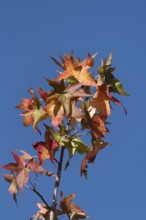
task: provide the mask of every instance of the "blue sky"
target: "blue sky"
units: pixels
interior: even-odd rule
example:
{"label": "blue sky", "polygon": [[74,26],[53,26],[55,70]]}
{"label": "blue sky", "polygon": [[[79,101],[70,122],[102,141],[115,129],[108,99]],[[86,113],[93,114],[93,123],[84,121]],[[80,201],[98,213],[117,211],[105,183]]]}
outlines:
{"label": "blue sky", "polygon": [[[99,52],[95,62],[98,66],[102,58],[107,57],[112,50],[114,56],[113,65],[116,66],[116,77],[120,79],[126,90],[131,95],[128,97],[119,97],[129,112],[126,117],[121,108],[115,106],[111,118],[110,133],[107,137],[106,140],[112,143],[112,147],[104,149],[98,156],[94,165],[89,166],[89,180],[79,177],[79,172],[81,160],[78,158],[72,161],[73,167],[68,169],[63,175],[62,189],[66,195],[76,191],[77,195],[75,201],[79,206],[83,208],[92,219],[109,220],[137,219],[146,220],[146,171],[145,121],[145,111],[146,107],[145,96],[145,91],[146,75],[145,71],[146,31],[145,27],[146,15],[145,11],[146,5],[146,1],[127,0],[119,1],[114,0],[108,1],[99,1],[95,0],[89,1],[78,0],[70,1],[65,0],[61,1],[56,0],[52,1],[46,0],[42,1],[34,0],[28,1],[8,0],[4,1],[0,0],[0,7],[0,95],[1,99],[0,118],[0,145],[1,149],[0,158],[0,165],[5,164],[12,159],[10,152],[16,149],[23,149],[29,152],[35,153],[30,145],[41,138],[30,128],[26,128],[22,126],[22,118],[18,116],[20,112],[13,107],[21,102],[21,97],[28,97],[27,90],[30,87],[34,88],[41,87],[47,89],[47,84],[44,79],[44,77],[52,79],[56,76],[56,67],[48,57],[48,54],[55,57],[60,54],[68,53],[73,50],[75,55],[84,59],[88,52],[92,53]],[[35,201],[41,201],[26,190],[18,198],[19,206],[17,208],[7,190],[9,185],[1,178],[0,181],[0,212],[3,219],[27,220],[36,212]],[[47,189],[51,190],[52,183],[46,183],[45,180],[40,185],[46,196],[51,201],[51,195]]]}

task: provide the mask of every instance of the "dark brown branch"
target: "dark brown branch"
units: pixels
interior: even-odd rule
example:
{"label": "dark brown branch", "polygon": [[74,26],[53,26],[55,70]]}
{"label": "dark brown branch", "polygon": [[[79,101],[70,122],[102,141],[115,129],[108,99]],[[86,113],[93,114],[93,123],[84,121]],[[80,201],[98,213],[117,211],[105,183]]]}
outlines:
{"label": "dark brown branch", "polygon": [[35,189],[32,189],[33,192],[37,194],[44,203],[45,204],[47,209],[48,209],[50,212],[51,208],[46,201],[42,195],[34,188]]}
{"label": "dark brown branch", "polygon": [[50,212],[51,210],[51,208],[46,201],[42,195],[42,194],[37,191],[35,187],[34,188],[32,184],[31,183],[32,187],[28,186],[26,187],[29,189],[34,192],[34,193],[38,195],[38,196],[43,202],[46,206],[46,207]]}

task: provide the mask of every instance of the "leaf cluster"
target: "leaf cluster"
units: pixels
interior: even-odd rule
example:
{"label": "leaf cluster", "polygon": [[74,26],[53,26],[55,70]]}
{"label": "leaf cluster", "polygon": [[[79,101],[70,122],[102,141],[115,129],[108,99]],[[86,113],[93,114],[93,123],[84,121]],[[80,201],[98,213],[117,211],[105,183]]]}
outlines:
{"label": "leaf cluster", "polygon": [[[82,61],[78,58],[74,58],[73,52],[63,57],[60,56],[61,62],[52,57],[51,58],[61,69],[58,76],[54,80],[46,79],[47,83],[53,88],[49,91],[46,91],[39,87],[36,94],[31,87],[28,91],[31,97],[29,98],[23,98],[21,103],[16,106],[18,109],[22,110],[21,116],[23,116],[23,124],[27,127],[31,125],[35,131],[41,133],[39,127],[39,123],[43,122],[45,131],[43,140],[32,144],[37,153],[37,161],[34,157],[23,151],[21,157],[13,152],[12,154],[15,160],[15,163],[9,163],[1,167],[11,172],[11,174],[5,174],[3,175],[6,181],[10,183],[9,191],[13,195],[15,202],[19,188],[23,191],[25,186],[26,186],[38,195],[44,203],[36,203],[40,210],[34,216],[34,220],[42,219],[46,220],[51,218],[51,211],[52,209],[56,220],[59,215],[67,215],[70,220],[75,220],[84,218],[88,218],[85,212],[72,202],[75,195],[74,193],[64,198],[62,191],[60,198],[60,205],[57,209],[56,205],[49,206],[41,194],[37,190],[36,185],[31,183],[29,177],[30,172],[34,172],[37,177],[40,174],[51,176],[56,176],[56,186],[59,186],[60,176],[44,169],[43,166],[45,161],[50,160],[55,166],[58,166],[58,173],[61,172],[61,165],[63,158],[59,162],[56,152],[60,152],[62,149],[68,152],[68,160],[65,165],[66,169],[70,164],[70,160],[75,154],[84,155],[84,157],[81,162],[80,171],[80,175],[84,175],[87,179],[87,172],[88,164],[94,162],[99,151],[109,145],[104,139],[109,131],[107,118],[111,115],[112,108],[111,107],[112,103],[120,105],[124,110],[126,115],[127,112],[124,106],[117,98],[112,95],[115,93],[121,95],[128,96],[121,83],[114,75],[115,68],[111,66],[113,57],[111,53],[107,59],[103,60],[95,73],[89,69],[94,68],[94,61],[96,54],[92,56],[89,53],[87,58]],[[81,138],[86,134],[90,135],[91,146],[88,146]],[[31,186],[27,186],[29,182]]]}

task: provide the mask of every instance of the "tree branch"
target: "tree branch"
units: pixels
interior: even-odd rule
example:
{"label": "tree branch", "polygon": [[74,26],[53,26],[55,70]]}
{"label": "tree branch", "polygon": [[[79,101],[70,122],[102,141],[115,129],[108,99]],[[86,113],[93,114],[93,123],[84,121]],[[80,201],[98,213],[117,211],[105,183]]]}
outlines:
{"label": "tree branch", "polygon": [[62,165],[63,161],[64,153],[65,148],[63,147],[61,147],[60,157],[57,170],[57,174],[54,187],[54,190],[52,203],[50,215],[50,220],[56,220],[55,213],[56,208],[57,204],[57,199],[58,191],[60,183],[62,169]]}

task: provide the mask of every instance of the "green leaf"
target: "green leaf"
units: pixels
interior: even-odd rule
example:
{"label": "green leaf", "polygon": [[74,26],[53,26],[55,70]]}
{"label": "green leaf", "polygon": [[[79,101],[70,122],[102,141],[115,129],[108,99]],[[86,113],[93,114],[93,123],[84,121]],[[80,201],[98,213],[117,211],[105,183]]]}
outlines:
{"label": "green leaf", "polygon": [[90,148],[90,147],[85,144],[82,140],[78,138],[74,138],[71,142],[71,143],[73,147],[74,149],[75,147],[75,151],[80,154],[83,154],[88,152]]}
{"label": "green leaf", "polygon": [[64,80],[63,79],[59,82],[53,81],[55,80],[50,80],[46,78],[45,78],[49,85],[51,85],[54,89],[55,92],[59,93],[63,93],[63,92],[65,89]]}
{"label": "green leaf", "polygon": [[53,139],[54,140],[58,143],[60,144],[61,138],[60,134],[56,132],[53,128],[45,124],[44,125],[49,132],[51,136]]}
{"label": "green leaf", "polygon": [[112,63],[113,58],[113,54],[111,52],[106,63],[107,66],[110,66]]}
{"label": "green leaf", "polygon": [[78,83],[77,79],[76,79],[72,76],[68,77],[68,78],[63,81],[65,81],[72,84]]}
{"label": "green leaf", "polygon": [[123,87],[121,83],[118,79],[113,79],[111,83],[112,85],[113,92],[118,93],[125,96],[129,96],[128,92],[127,94]]}

